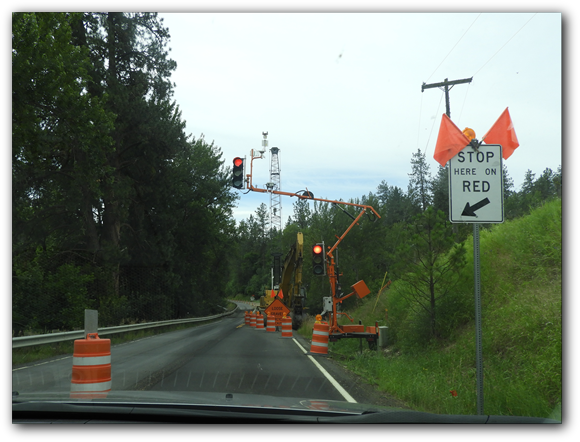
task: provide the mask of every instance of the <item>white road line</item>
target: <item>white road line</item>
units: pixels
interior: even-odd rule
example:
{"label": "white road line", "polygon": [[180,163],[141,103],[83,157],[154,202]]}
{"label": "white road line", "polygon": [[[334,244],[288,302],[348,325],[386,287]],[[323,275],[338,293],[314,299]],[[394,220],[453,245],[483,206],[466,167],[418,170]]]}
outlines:
{"label": "white road line", "polygon": [[[307,355],[308,357],[321,372],[329,381],[339,392],[343,396],[347,402],[357,403],[355,399],[330,375],[311,355]],[[294,337],[293,340],[300,348],[306,354],[308,353]]]}
{"label": "white road line", "polygon": [[50,363],[62,360],[69,358],[72,358],[72,355],[61,358],[35,364],[28,366],[21,367],[12,369],[12,371],[16,371],[34,367]]}

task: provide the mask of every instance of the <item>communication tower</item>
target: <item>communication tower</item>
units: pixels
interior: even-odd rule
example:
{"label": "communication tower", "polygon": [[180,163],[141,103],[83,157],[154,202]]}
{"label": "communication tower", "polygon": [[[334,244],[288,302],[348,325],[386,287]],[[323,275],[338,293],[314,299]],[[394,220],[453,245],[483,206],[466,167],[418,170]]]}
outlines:
{"label": "communication tower", "polygon": [[[280,233],[282,229],[282,212],[281,195],[271,192],[274,190],[279,191],[281,190],[280,179],[280,161],[279,154],[280,150],[277,146],[270,149],[270,181],[265,185],[270,193],[270,230],[277,229]],[[265,150],[268,146],[268,142],[267,138],[268,132],[263,132],[262,149]]]}

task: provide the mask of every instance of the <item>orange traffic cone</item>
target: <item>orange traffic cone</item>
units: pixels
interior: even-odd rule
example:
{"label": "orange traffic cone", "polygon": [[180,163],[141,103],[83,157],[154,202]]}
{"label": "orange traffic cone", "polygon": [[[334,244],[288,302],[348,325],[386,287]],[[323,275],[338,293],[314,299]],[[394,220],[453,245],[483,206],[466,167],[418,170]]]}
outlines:
{"label": "orange traffic cone", "polygon": [[111,388],[112,381],[111,374],[111,362],[110,339],[100,339],[97,333],[88,333],[86,339],[74,340],[74,347],[71,386],[71,398],[91,398],[106,397]]}

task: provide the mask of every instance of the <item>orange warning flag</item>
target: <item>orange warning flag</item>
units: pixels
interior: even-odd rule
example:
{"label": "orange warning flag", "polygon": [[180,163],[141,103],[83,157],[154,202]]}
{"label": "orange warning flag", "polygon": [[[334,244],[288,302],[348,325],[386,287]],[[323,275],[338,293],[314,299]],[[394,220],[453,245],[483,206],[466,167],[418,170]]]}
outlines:
{"label": "orange warning flag", "polygon": [[283,294],[282,289],[280,289],[278,295],[280,298],[281,299],[283,299]]}
{"label": "orange warning flag", "polygon": [[434,158],[443,168],[446,163],[470,143],[470,141],[462,132],[451,120],[446,114],[443,114],[434,154]]}
{"label": "orange warning flag", "polygon": [[276,296],[276,294],[274,290],[272,290],[271,293],[271,298],[275,298]]}
{"label": "orange warning flag", "polygon": [[507,107],[505,110],[494,124],[482,139],[487,144],[498,144],[502,146],[502,155],[504,159],[507,159],[519,145],[512,121]]}

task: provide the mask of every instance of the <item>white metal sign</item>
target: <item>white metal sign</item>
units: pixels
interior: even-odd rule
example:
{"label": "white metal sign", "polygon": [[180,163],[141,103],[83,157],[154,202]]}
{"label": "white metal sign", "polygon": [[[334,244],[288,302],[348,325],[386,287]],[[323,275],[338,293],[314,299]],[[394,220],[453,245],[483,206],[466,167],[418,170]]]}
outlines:
{"label": "white metal sign", "polygon": [[482,144],[476,151],[470,144],[449,161],[449,207],[450,221],[454,223],[500,223],[504,222],[503,197],[503,182],[502,147],[498,145],[490,145]]}

